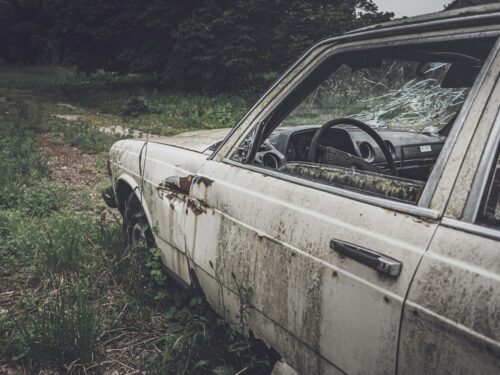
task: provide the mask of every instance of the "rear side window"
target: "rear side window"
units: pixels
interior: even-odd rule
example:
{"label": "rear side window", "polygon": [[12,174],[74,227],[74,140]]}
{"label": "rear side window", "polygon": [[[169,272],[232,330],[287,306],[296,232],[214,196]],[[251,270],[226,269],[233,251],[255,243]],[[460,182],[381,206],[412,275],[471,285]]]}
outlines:
{"label": "rear side window", "polygon": [[487,183],[478,217],[478,223],[484,225],[500,229],[500,157],[499,153],[500,149],[500,143],[497,149],[497,153],[493,167]]}

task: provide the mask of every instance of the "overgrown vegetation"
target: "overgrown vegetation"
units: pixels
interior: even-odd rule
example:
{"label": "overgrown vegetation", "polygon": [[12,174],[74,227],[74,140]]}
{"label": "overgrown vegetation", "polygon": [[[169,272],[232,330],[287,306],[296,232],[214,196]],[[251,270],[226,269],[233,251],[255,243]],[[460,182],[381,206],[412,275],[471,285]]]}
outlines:
{"label": "overgrown vegetation", "polygon": [[0,273],[0,372],[48,373],[131,373],[138,370],[150,373],[209,374],[233,374],[239,371],[249,374],[266,374],[272,366],[272,355],[239,326],[225,323],[212,311],[203,297],[195,291],[182,290],[166,277],[161,264],[159,250],[141,245],[133,249],[127,248],[123,240],[121,224],[117,214],[100,207],[97,216],[95,207],[83,212],[70,204],[67,188],[52,180],[46,158],[38,152],[40,132],[64,133],[65,140],[90,152],[100,152],[102,143],[108,144],[117,136],[108,136],[86,125],[64,123],[43,111],[56,107],[54,103],[46,102],[40,107],[33,104],[29,96],[23,99],[9,93],[8,100],[0,101],[0,260],[2,266]]}
{"label": "overgrown vegetation", "polygon": [[[46,130],[55,127],[76,145],[84,147],[86,151],[97,152],[109,149],[110,144],[120,136],[131,136],[127,133],[112,134],[111,128],[118,125],[123,128],[161,135],[173,135],[180,132],[201,129],[228,128],[235,126],[242,117],[249,106],[256,98],[255,94],[244,98],[230,95],[215,95],[185,94],[162,90],[147,76],[128,75],[120,77],[110,73],[98,72],[88,75],[83,75],[70,68],[38,67],[0,67],[0,100],[13,101],[29,99],[29,104],[45,114],[44,121],[38,123]],[[105,127],[110,134],[103,134],[94,127]]]}

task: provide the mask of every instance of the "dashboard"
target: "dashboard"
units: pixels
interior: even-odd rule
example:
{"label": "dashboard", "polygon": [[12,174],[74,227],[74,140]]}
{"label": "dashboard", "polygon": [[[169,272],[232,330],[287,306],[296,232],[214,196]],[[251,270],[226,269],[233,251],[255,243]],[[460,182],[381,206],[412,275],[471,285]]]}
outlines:
{"label": "dashboard", "polygon": [[[426,180],[444,144],[445,138],[437,135],[412,131],[388,129],[375,129],[387,146],[394,160],[399,176],[424,181]],[[264,143],[256,154],[255,163],[268,168],[278,169],[288,162],[308,162],[308,153],[312,138],[320,126],[316,125],[277,128]],[[320,144],[353,156],[371,164],[378,173],[389,173],[389,169],[383,152],[374,140],[367,134],[358,128],[347,126],[339,126],[328,129]]]}

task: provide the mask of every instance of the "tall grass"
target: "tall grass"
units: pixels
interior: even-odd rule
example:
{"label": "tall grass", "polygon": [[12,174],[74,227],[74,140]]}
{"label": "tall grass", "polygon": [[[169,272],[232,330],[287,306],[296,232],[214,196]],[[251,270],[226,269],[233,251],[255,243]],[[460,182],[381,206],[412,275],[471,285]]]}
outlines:
{"label": "tall grass", "polygon": [[67,286],[53,294],[46,302],[37,302],[31,312],[25,318],[18,322],[19,336],[25,347],[25,356],[36,363],[36,366],[49,365],[59,368],[66,366],[73,362],[77,361],[82,364],[91,363],[94,358],[97,345],[99,322],[95,307],[92,302],[92,288],[86,285],[78,279],[74,284]]}
{"label": "tall grass", "polygon": [[88,258],[88,252],[91,246],[89,233],[92,228],[88,217],[79,217],[73,214],[64,214],[50,217],[45,224],[46,229],[39,238],[35,246],[35,252],[36,268],[39,274],[57,274],[55,273],[78,271],[84,265],[84,261]]}

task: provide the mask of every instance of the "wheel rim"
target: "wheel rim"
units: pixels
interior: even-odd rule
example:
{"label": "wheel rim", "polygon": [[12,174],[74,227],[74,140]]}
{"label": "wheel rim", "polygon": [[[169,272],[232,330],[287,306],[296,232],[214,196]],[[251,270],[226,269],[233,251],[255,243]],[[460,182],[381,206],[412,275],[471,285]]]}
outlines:
{"label": "wheel rim", "polygon": [[140,224],[138,223],[134,223],[136,224],[132,227],[130,239],[131,240],[131,244],[133,248],[137,248],[141,242],[145,239],[144,236],[143,230]]}

